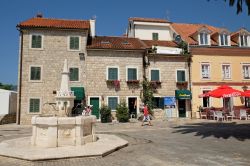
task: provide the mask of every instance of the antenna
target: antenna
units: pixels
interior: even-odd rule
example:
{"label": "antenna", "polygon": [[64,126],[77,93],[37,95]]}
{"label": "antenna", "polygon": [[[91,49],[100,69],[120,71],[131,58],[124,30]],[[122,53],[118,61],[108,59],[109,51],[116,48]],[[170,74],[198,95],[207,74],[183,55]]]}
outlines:
{"label": "antenna", "polygon": [[170,21],[170,17],[169,14],[170,16],[170,11],[168,10],[166,10],[166,18],[169,22]]}

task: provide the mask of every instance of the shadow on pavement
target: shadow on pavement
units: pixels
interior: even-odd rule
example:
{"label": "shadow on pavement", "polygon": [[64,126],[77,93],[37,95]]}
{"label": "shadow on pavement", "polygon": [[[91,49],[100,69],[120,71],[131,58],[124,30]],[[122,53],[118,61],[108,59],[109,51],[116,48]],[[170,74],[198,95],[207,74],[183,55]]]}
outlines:
{"label": "shadow on pavement", "polygon": [[243,141],[247,139],[250,139],[250,123],[246,124],[237,124],[236,122],[228,123],[207,123],[203,122],[205,123],[197,123],[193,124],[183,125],[176,127],[172,127],[176,130],[172,133],[180,133],[182,134],[195,133],[195,136],[201,136],[201,138],[205,138],[210,137],[212,136],[216,138],[220,138],[227,139],[231,137],[235,138],[238,140]]}

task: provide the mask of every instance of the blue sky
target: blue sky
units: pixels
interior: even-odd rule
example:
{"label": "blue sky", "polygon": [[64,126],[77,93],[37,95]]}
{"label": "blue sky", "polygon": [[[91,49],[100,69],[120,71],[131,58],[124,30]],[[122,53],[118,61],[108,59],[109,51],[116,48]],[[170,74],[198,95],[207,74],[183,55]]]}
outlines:
{"label": "blue sky", "polygon": [[250,32],[250,16],[247,16],[246,7],[241,15],[236,15],[236,8],[229,7],[228,3],[223,0],[156,0],[152,1],[148,0],[128,0],[124,1],[120,0],[90,0],[88,1],[80,0],[6,0],[1,0],[0,7],[0,18],[1,22],[0,27],[0,78],[0,82],[5,83],[17,84],[18,72],[18,58],[19,34],[15,26],[20,22],[35,16],[39,12],[43,13],[43,17],[54,18],[79,19],[89,19],[93,16],[96,16],[97,20],[96,25],[96,33],[100,36],[104,35],[109,36],[120,36],[125,32],[127,25],[127,21],[129,17],[138,17],[161,18],[168,19],[173,22],[186,23],[201,23],[208,24],[219,27],[225,27],[231,31],[235,31],[242,27],[246,27]]}

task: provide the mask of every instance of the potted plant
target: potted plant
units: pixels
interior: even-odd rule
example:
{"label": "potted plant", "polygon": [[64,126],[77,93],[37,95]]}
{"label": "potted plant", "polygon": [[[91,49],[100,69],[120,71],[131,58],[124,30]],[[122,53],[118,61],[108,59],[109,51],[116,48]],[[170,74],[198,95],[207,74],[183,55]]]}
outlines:
{"label": "potted plant", "polygon": [[104,123],[112,122],[111,108],[107,107],[109,106],[104,105],[100,108],[99,112],[100,110],[101,118],[101,122]]}
{"label": "potted plant", "polygon": [[120,122],[128,122],[129,120],[129,110],[125,101],[123,101],[119,104],[118,105],[116,109],[117,110],[116,113],[117,120]]}

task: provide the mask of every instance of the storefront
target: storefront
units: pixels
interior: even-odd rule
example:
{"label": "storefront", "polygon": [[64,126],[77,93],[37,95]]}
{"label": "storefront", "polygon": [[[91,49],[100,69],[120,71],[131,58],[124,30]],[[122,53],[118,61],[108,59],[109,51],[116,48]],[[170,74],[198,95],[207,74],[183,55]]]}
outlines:
{"label": "storefront", "polygon": [[185,89],[183,90],[177,90],[175,91],[175,95],[177,107],[177,113],[178,111],[177,116],[180,117],[191,117],[191,108],[190,108],[192,96],[191,91]]}

